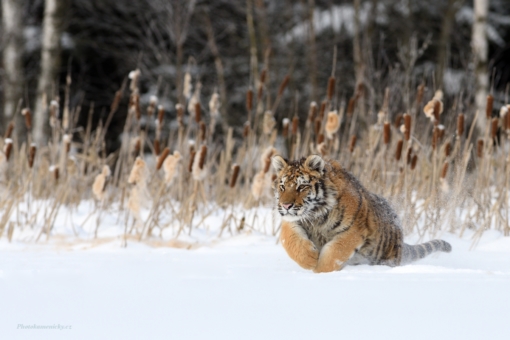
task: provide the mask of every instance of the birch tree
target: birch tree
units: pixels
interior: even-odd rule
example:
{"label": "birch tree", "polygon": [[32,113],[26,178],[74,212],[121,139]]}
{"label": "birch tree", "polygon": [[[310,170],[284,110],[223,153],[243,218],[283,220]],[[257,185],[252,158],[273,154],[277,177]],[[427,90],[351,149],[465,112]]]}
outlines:
{"label": "birch tree", "polygon": [[[15,114],[19,103],[22,98],[23,91],[24,75],[22,62],[23,46],[23,8],[24,2],[16,0],[2,0],[2,17],[4,44],[3,52],[4,84],[3,122],[6,123],[11,120]],[[16,129],[19,133],[22,122],[21,115],[17,115]]]}
{"label": "birch tree", "polygon": [[474,0],[474,17],[472,33],[472,46],[475,65],[475,102],[478,113],[477,125],[480,130],[484,128],[486,119],[485,116],[485,109],[489,83],[488,71],[487,70],[488,53],[487,30],[487,19],[489,3],[489,0]]}
{"label": "birch tree", "polygon": [[46,132],[48,119],[47,106],[48,99],[52,99],[53,96],[58,93],[57,85],[61,62],[61,37],[65,28],[68,5],[68,0],[45,0],[45,4],[42,35],[41,62],[40,74],[38,80],[37,95],[34,119],[34,140],[40,144],[45,142],[46,138]]}

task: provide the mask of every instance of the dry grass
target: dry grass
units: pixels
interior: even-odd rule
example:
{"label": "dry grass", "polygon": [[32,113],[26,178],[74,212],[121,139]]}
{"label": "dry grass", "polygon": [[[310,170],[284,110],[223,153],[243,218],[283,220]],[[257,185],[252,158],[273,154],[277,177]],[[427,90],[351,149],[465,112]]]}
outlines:
{"label": "dry grass", "polygon": [[[476,229],[475,243],[486,229],[496,229],[509,236],[510,145],[506,137],[510,129],[510,121],[505,108],[500,119],[489,120],[478,140],[473,140],[476,118],[466,127],[464,115],[443,107],[441,92],[426,93],[422,84],[414,92],[415,102],[408,112],[391,121],[388,106],[389,89],[385,90],[384,103],[375,117],[361,117],[358,103],[369,100],[361,87],[356,88],[353,97],[337,106],[334,94],[334,77],[327,82],[325,100],[319,105],[312,101],[306,120],[300,124],[294,113],[279,124],[274,116],[289,80],[288,75],[283,79],[273,101],[265,86],[266,68],[247,92],[246,121],[239,138],[234,138],[234,128],[228,128],[221,144],[213,138],[216,121],[221,119],[217,92],[209,102],[210,113],[200,104],[200,83],[192,84],[191,75],[185,74],[183,95],[188,101],[176,106],[178,127],[162,140],[163,110],[158,106],[155,120],[157,98],[152,98],[147,108],[141,107],[138,86],[139,71],[132,71],[129,89],[129,106],[120,149],[113,154],[106,155],[104,139],[107,127],[126,91],[123,86],[115,95],[107,122],[92,131],[90,111],[88,124],[83,130],[75,125],[81,109],[65,106],[61,113],[58,102],[52,101],[49,108],[52,132],[48,145],[34,147],[31,140],[30,110],[22,110],[26,118],[27,132],[27,140],[11,140],[12,127],[1,141],[0,166],[0,237],[12,238],[15,228],[32,228],[37,240],[50,238],[53,226],[61,208],[65,206],[71,212],[84,200],[96,200],[91,216],[96,216],[96,238],[105,213],[114,214],[125,226],[124,239],[152,240],[158,237],[165,228],[172,228],[175,237],[201,227],[205,218],[220,207],[225,213],[220,232],[234,234],[244,229],[254,228],[256,218],[246,221],[245,209],[272,205],[270,158],[276,151],[289,158],[298,158],[313,153],[339,160],[343,166],[356,175],[368,189],[391,199],[403,219],[406,233],[431,234],[446,231],[463,234],[466,229]],[[454,126],[445,128],[440,122],[446,115],[458,115]],[[141,123],[143,115],[156,124],[154,133]],[[418,115],[426,116],[431,122],[418,124]],[[150,211],[144,220],[140,214],[142,207]],[[21,202],[26,203],[27,211],[18,209]],[[172,216],[172,223],[161,217],[165,214]],[[504,136],[498,139],[497,130]]]}

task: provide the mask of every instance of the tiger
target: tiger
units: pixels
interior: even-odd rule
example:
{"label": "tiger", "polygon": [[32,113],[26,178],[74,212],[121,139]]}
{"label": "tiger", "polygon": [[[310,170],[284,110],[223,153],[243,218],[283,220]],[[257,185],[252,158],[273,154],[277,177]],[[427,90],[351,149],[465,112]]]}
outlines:
{"label": "tiger", "polygon": [[276,174],[273,186],[276,202],[276,208],[282,218],[280,229],[280,241],[290,258],[303,268],[318,273],[337,271],[349,265],[358,265],[362,264],[375,265],[399,266],[421,259],[434,252],[451,252],[452,246],[444,240],[434,240],[416,245],[404,244],[401,221],[395,211],[386,199],[365,189],[358,179],[334,160],[326,160],[318,155],[313,155],[294,161],[289,161],[278,155],[272,157],[271,162]]}

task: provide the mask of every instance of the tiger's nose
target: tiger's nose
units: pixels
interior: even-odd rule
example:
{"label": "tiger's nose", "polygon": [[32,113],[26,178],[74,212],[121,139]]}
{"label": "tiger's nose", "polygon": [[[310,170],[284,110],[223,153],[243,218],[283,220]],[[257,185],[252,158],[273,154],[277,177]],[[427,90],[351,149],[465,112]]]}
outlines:
{"label": "tiger's nose", "polygon": [[287,203],[289,204],[282,204],[283,207],[287,210],[288,210],[294,205],[291,203]]}

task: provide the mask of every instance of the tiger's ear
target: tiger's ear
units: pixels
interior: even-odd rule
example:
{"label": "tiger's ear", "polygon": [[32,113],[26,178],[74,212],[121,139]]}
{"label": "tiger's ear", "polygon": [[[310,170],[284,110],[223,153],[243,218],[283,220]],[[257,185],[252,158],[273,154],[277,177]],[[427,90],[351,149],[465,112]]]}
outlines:
{"label": "tiger's ear", "polygon": [[287,162],[281,156],[275,155],[277,156],[273,156],[271,160],[272,165],[276,172],[278,173],[287,166]]}
{"label": "tiger's ear", "polygon": [[309,170],[316,171],[322,174],[325,166],[325,162],[320,155],[311,155],[306,158],[304,164]]}

